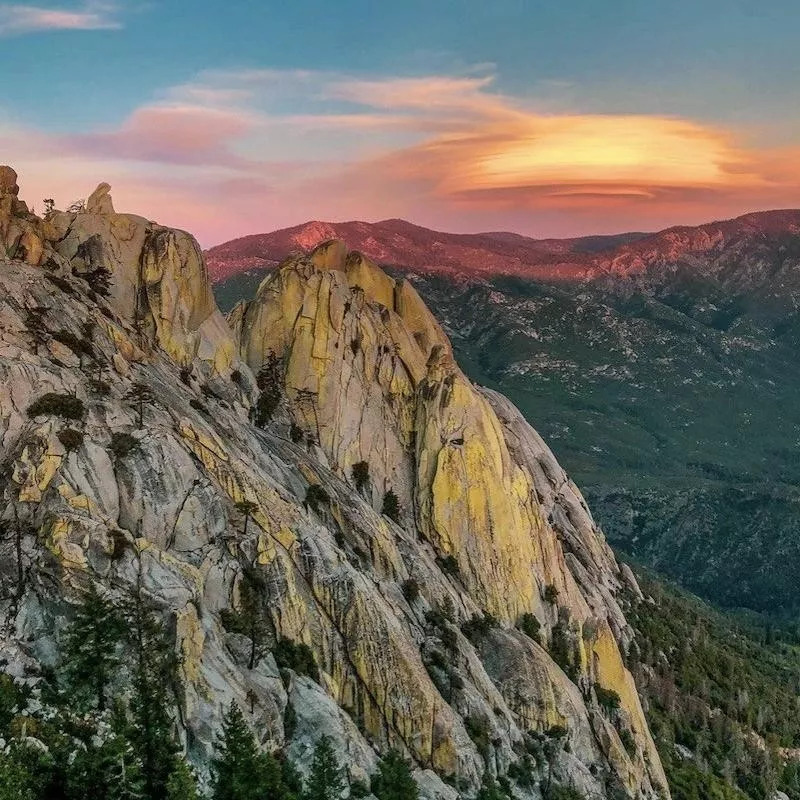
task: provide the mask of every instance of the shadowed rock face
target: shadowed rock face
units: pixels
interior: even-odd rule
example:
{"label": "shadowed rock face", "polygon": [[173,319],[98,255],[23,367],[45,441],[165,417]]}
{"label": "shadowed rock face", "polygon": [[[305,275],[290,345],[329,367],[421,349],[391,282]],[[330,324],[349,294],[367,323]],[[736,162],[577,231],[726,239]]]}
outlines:
{"label": "shadowed rock face", "polygon": [[[96,580],[125,598],[141,573],[144,590],[173,622],[185,682],[182,719],[199,762],[207,755],[224,706],[233,698],[249,709],[264,745],[284,747],[306,765],[314,738],[327,733],[357,778],[389,747],[398,747],[415,761],[424,796],[455,797],[439,777],[453,774],[472,795],[485,771],[505,776],[533,735],[565,727],[570,747],[555,743],[546,774],[599,797],[615,785],[632,795],[654,797],[667,786],[632,681],[621,660],[631,634],[616,596],[636,583],[618,566],[578,492],[537,435],[503,396],[474,388],[457,367],[443,331],[409,284],[395,281],[341,242],[326,243],[309,257],[292,258],[263,283],[254,300],[235,309],[228,325],[213,303],[203,261],[193,238],[114,211],[107,188],[100,187],[83,213],[55,213],[46,221],[8,213],[6,231],[25,225],[41,234],[43,256],[36,265],[13,255],[0,263],[0,441],[4,518],[23,530],[25,571],[21,584],[10,553],[0,552],[4,626],[0,653],[18,673],[57,661],[59,633],[79,587]],[[223,629],[220,613],[238,605],[244,570],[256,573],[267,611],[270,636],[308,644],[319,668],[319,682],[278,669],[271,653],[248,670],[246,640]],[[26,408],[45,392],[75,395],[86,407],[81,420],[67,422],[55,416],[27,417]],[[548,648],[558,636],[572,652],[569,678],[543,647],[515,628],[523,614],[535,615]],[[140,431],[127,394],[134,382],[148,386],[153,396]],[[599,710],[594,685],[615,691],[621,700],[614,724]],[[110,297],[98,298],[82,278],[102,268],[111,274]],[[67,426],[83,430],[83,444],[68,453],[57,435]],[[111,437],[130,432],[138,444],[126,455],[112,453]],[[389,489],[400,501],[397,522],[379,513]],[[249,421],[267,393],[273,399],[262,430]],[[486,616],[480,634],[462,635],[461,624]],[[298,719],[292,733],[283,728],[288,703]],[[253,505],[246,522],[234,507],[243,500]],[[535,786],[519,788],[520,797],[539,797]],[[619,731],[627,731],[635,746],[626,752]],[[98,375],[110,388],[99,394]]]}

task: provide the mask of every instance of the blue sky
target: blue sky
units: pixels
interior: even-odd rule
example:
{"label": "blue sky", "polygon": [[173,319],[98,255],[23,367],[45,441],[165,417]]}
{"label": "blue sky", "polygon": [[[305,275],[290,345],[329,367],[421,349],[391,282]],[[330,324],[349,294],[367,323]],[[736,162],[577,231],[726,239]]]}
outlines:
{"label": "blue sky", "polygon": [[[48,3],[0,3],[0,65],[5,79],[0,104],[0,160],[17,165],[23,180],[40,193],[48,180],[67,197],[90,192],[92,179],[109,177],[117,196],[147,214],[146,191],[187,207],[164,221],[202,226],[201,241],[299,222],[310,216],[407,216],[418,222],[458,229],[509,227],[536,235],[555,235],[667,224],[792,203],[796,187],[782,165],[794,161],[800,130],[800,4],[793,2],[632,2],[538,2],[519,0],[407,0],[401,3],[304,0],[287,3],[187,1]],[[237,219],[215,219],[210,203],[201,208],[195,197],[201,191],[234,203]],[[217,131],[210,141],[194,143],[194,130]],[[675,178],[671,180],[663,148],[675,153]],[[619,141],[629,142],[635,160],[617,152]],[[460,142],[467,135],[475,139],[466,154]],[[436,93],[426,108],[425,82]],[[154,205],[162,217],[171,204],[159,201]],[[632,177],[640,163],[644,189]],[[172,132],[156,143],[162,127]],[[179,154],[183,139],[190,157]],[[603,129],[602,141],[590,131]]]}

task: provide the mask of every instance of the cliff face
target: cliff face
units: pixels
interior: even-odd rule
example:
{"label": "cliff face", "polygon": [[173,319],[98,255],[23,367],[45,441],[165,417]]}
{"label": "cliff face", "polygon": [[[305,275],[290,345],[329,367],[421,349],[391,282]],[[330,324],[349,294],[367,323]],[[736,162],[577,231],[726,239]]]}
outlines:
{"label": "cliff face", "polygon": [[[452,776],[467,796],[475,792],[484,773],[515,778],[527,752],[547,752],[530,781],[514,780],[519,797],[537,797],[550,781],[566,783],[596,797],[620,788],[633,797],[668,791],[623,655],[631,634],[617,600],[620,590],[636,591],[635,581],[615,561],[576,489],[541,440],[504,397],[473,387],[456,366],[448,340],[411,285],[393,280],[340,242],[327,243],[307,257],[293,257],[263,283],[255,299],[235,309],[228,325],[213,302],[201,254],[190,236],[114,211],[107,187],[101,186],[83,210],[36,219],[17,198],[16,177],[0,171],[0,283],[0,458],[5,522],[21,542],[22,570],[7,539],[0,546],[3,629],[0,652],[12,672],[29,674],[58,663],[59,635],[79,588],[97,580],[123,598],[138,583],[172,622],[184,683],[179,724],[198,763],[206,759],[223,707],[233,697],[252,712],[251,720],[265,746],[285,748],[303,765],[316,736],[329,734],[356,778],[370,771],[377,754],[396,746],[414,760],[424,796],[456,797],[441,778]],[[278,667],[271,652],[249,670],[246,639],[223,628],[222,612],[240,605],[244,574],[256,576],[272,643],[284,638],[310,646],[319,670],[319,683]],[[67,421],[58,412],[29,416],[30,404],[49,392],[79,399],[77,418]],[[128,394],[136,384],[151,391],[141,428]],[[81,430],[82,442],[67,449],[59,435],[67,428]],[[120,432],[133,438],[125,453],[112,443]],[[108,299],[91,291],[108,275]],[[609,711],[600,700],[617,694],[620,708]]]}

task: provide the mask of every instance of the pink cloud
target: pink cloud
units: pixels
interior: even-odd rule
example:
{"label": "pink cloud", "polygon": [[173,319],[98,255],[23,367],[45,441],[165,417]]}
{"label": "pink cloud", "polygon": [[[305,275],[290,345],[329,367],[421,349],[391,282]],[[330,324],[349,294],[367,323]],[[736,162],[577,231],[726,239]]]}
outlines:
{"label": "pink cloud", "polygon": [[165,92],[160,102],[137,109],[115,129],[65,136],[8,128],[0,131],[0,146],[19,170],[27,196],[54,196],[61,205],[89,193],[101,179],[113,183],[115,206],[193,231],[205,246],[233,237],[316,219],[407,217],[419,223],[453,230],[510,229],[541,236],[658,228],[795,203],[800,187],[798,152],[754,147],[738,131],[693,120],[634,114],[544,114],[532,104],[494,92],[490,76],[365,79],[331,73],[254,71],[206,74],[194,82]]}
{"label": "pink cloud", "polygon": [[123,159],[175,164],[250,168],[255,166],[235,155],[232,148],[236,141],[251,131],[255,124],[252,115],[244,111],[195,106],[151,106],[138,109],[116,130],[69,136],[62,139],[67,151]]}
{"label": "pink cloud", "polygon": [[115,3],[103,2],[87,2],[76,10],[54,9],[31,5],[16,4],[0,6],[0,36],[19,35],[37,32],[63,30],[99,30],[118,29],[122,27],[117,17],[118,8]]}

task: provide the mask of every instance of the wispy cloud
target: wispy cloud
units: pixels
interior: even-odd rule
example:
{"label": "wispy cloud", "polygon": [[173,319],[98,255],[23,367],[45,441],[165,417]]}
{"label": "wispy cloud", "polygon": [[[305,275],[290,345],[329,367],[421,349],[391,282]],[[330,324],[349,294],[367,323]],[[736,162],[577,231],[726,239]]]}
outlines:
{"label": "wispy cloud", "polygon": [[22,4],[0,4],[0,36],[11,36],[50,31],[103,30],[118,29],[122,27],[119,17],[119,8],[115,3],[90,0],[75,8],[56,8]]}
{"label": "wispy cloud", "polygon": [[[2,151],[27,153],[19,165],[25,188],[33,171],[36,193],[60,197],[53,185],[68,172],[90,184],[106,179],[114,184],[117,204],[196,231],[204,243],[317,218],[409,217],[422,223],[452,229],[509,228],[541,236],[662,227],[794,203],[800,189],[798,154],[755,145],[739,130],[694,119],[644,114],[555,112],[547,99],[511,97],[497,90],[492,74],[366,77],[331,72],[248,70],[205,72],[188,84],[173,87],[111,128],[67,135],[12,131],[5,142],[0,128]],[[92,190],[90,185],[68,192],[65,201]]]}

